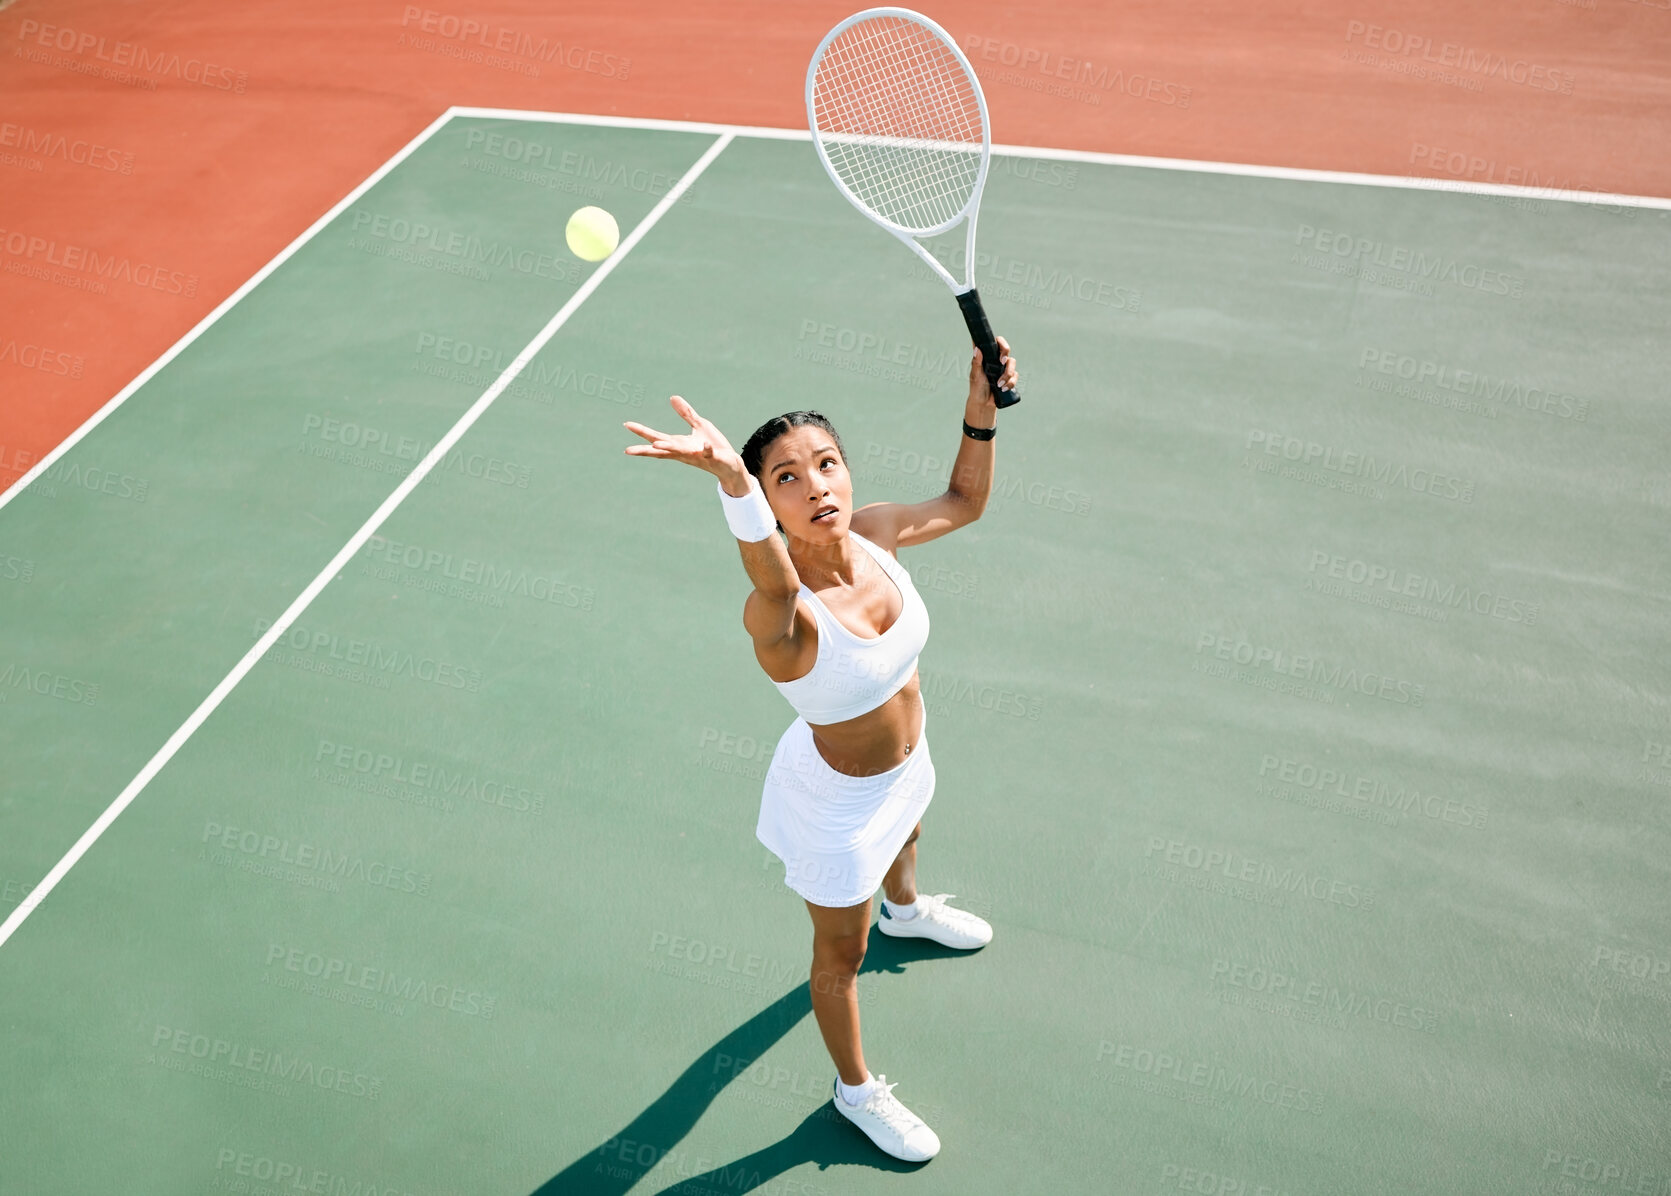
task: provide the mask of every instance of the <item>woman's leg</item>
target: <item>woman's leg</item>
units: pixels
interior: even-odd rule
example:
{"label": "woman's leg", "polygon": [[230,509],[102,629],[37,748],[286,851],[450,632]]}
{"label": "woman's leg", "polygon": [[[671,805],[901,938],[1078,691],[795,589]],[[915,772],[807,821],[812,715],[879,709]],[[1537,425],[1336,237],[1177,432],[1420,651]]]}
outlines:
{"label": "woman's leg", "polygon": [[916,843],[922,826],[919,820],[883,880],[883,891],[889,902],[896,906],[909,905],[916,900],[917,894],[915,885]]}
{"label": "woman's leg", "polygon": [[819,906],[806,902],[815,929],[811,970],[811,1001],[819,1028],[842,1081],[851,1086],[863,1085],[869,1076],[862,1054],[856,976],[865,954],[872,907],[869,900],[847,908]]}

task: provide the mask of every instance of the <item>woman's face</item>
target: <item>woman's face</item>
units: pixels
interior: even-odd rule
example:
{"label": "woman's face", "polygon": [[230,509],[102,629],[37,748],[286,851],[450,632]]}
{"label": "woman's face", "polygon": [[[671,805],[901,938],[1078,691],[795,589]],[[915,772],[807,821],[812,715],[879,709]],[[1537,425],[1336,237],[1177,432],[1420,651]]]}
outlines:
{"label": "woman's face", "polygon": [[852,480],[832,434],[812,424],[791,429],[773,441],[762,455],[761,487],[786,534],[816,544],[837,543],[847,535],[852,509]]}

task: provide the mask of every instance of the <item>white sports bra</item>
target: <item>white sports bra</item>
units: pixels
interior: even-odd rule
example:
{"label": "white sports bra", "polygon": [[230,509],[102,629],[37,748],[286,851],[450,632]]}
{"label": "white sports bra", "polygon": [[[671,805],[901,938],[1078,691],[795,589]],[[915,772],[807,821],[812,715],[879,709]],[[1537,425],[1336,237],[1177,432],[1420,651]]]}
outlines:
{"label": "white sports bra", "polygon": [[895,583],[903,599],[903,608],[893,624],[879,637],[858,637],[838,620],[803,582],[799,594],[807,599],[817,627],[817,653],[813,667],[805,676],[786,682],[774,682],[800,716],[810,724],[821,725],[842,722],[879,707],[906,685],[915,671],[929,632],[929,615],[906,570],[890,554],[851,530],[850,536],[865,549]]}

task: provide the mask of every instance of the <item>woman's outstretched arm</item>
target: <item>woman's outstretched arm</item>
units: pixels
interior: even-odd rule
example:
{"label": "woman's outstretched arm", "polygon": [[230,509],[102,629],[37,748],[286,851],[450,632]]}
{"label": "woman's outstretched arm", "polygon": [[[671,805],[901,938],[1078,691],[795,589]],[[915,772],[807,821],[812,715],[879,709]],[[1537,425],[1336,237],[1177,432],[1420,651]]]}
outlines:
{"label": "woman's outstretched arm", "polygon": [[[666,434],[629,420],[624,426],[650,443],[627,447],[626,454],[680,461],[714,475],[726,493],[739,499],[759,484],[748,474],[738,453],[712,422],[697,414],[687,401],[676,395],[669,399],[676,413],[690,425],[691,431],[683,435]],[[800,581],[782,539],[775,533],[755,542],[737,541],[745,568],[760,598],[751,595],[744,621],[754,638],[762,638],[753,623],[759,621],[764,632],[780,622],[785,626],[772,640],[788,634]]]}

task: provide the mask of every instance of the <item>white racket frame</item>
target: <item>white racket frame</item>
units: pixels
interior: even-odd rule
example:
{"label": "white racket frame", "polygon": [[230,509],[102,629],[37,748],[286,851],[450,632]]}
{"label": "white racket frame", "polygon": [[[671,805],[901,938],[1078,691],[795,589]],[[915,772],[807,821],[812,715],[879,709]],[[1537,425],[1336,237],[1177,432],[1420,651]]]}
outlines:
{"label": "white racket frame", "polygon": [[[840,22],[822,39],[809,64],[805,86],[808,123],[820,161],[839,191],[864,215],[907,245],[959,296],[974,290],[975,245],[978,210],[989,168],[991,141],[990,124],[986,102],[978,79],[967,57],[943,28],[925,15],[903,7],[877,7],[858,12]],[[833,167],[823,142],[825,134],[820,132],[814,105],[813,88],[817,70],[830,43],[855,23],[881,16],[892,16],[914,22],[926,28],[949,48],[963,69],[969,81],[979,111],[981,134],[980,159],[975,183],[968,201],[953,217],[931,229],[910,230],[875,212],[854,194]],[[967,216],[964,280],[961,284],[916,238],[937,235],[953,228]],[[946,147],[966,151],[965,143],[946,143]]]}

